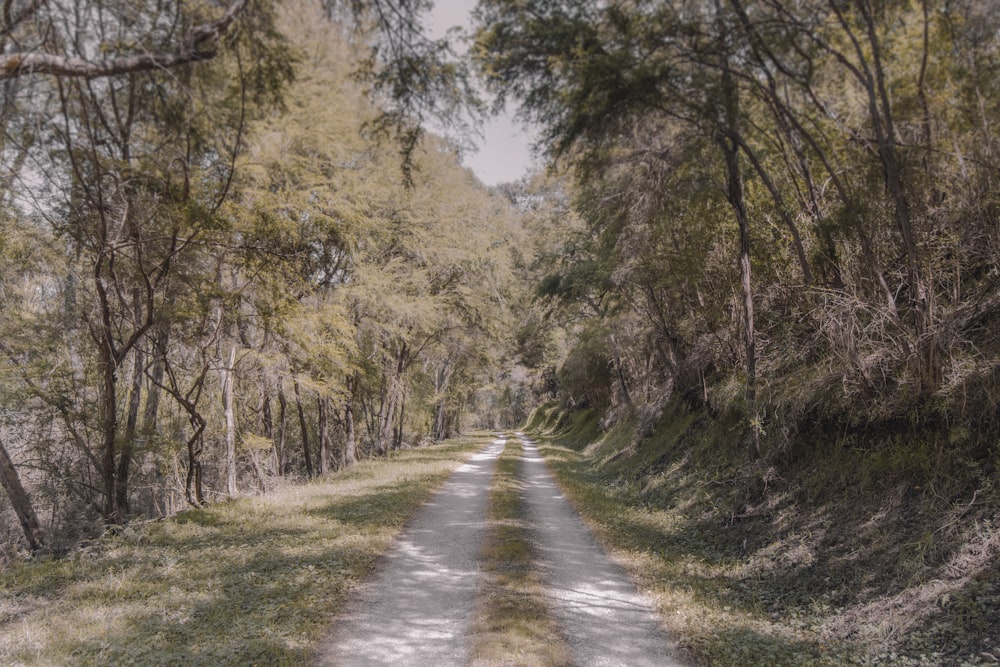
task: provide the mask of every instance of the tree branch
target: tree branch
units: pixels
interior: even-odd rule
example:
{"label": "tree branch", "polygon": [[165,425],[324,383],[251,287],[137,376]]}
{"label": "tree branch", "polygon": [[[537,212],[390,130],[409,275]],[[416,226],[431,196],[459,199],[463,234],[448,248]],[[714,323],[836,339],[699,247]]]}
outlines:
{"label": "tree branch", "polygon": [[123,56],[95,62],[80,58],[43,53],[25,52],[0,55],[0,81],[12,79],[33,74],[46,74],[64,77],[98,78],[154,69],[164,69],[214,58],[216,54],[214,46],[248,5],[250,0],[233,0],[222,17],[212,22],[196,26],[190,30],[184,43],[178,51],[171,53],[148,53]]}

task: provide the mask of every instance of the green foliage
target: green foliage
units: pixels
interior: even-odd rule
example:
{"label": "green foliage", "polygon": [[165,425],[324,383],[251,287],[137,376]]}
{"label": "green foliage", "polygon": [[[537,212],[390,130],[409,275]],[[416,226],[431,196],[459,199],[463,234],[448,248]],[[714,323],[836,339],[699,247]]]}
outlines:
{"label": "green foliage", "polygon": [[[441,44],[410,40],[422,3],[394,3],[378,27],[394,34],[369,33],[372,3],[357,3],[354,24],[325,3],[274,4],[251,2],[210,59],[181,67],[86,79],[43,76],[13,88],[3,115],[4,203],[2,292],[0,430],[20,433],[10,445],[15,460],[33,462],[25,477],[35,503],[53,512],[57,549],[98,528],[95,507],[111,522],[173,514],[184,506],[281,486],[284,478],[336,468],[366,456],[459,433],[473,421],[474,389],[507,352],[509,335],[502,321],[522,288],[512,274],[518,230],[507,203],[475,181],[450,142],[430,135],[406,147],[409,184],[401,177],[399,147],[377,142],[371,128],[389,117],[407,132],[431,114],[448,115],[468,99],[461,72]],[[162,19],[172,3],[130,9],[127,3],[109,2],[100,16],[84,11],[52,27],[52,36],[75,29],[122,37],[101,47],[108,57],[173,48]],[[177,31],[217,18],[211,6],[176,7]],[[389,83],[397,76],[396,105],[364,88],[365,82]],[[394,46],[393,60],[366,61],[374,44]],[[10,184],[39,181],[29,196],[16,195]],[[52,17],[48,6],[37,8],[42,25]],[[55,49],[91,42],[45,43]],[[430,73],[418,66],[429,59],[437,63]],[[407,87],[426,75],[420,90]]]}
{"label": "green foliage", "polygon": [[[545,203],[524,205],[534,223],[535,263],[531,265],[541,317],[529,319],[517,337],[540,354],[521,356],[538,369],[546,362],[559,368],[557,394],[565,403],[598,406],[606,426],[638,416],[643,434],[668,402],[678,398],[734,434],[727,446],[741,455],[775,462],[812,456],[809,444],[818,435],[837,432],[884,457],[876,476],[919,478],[928,471],[920,462],[962,452],[951,437],[956,429],[988,431],[971,458],[987,460],[996,429],[993,418],[995,337],[988,333],[996,287],[983,279],[994,272],[993,189],[987,165],[998,145],[985,131],[999,106],[995,81],[998,14],[972,3],[888,3],[873,12],[868,3],[811,0],[792,7],[754,0],[710,4],[679,1],[610,4],[489,0],[480,3],[475,58],[496,92],[543,126],[543,146],[554,158],[561,187],[536,190]],[[733,263],[742,246],[732,221],[743,207],[749,239],[749,262]],[[553,234],[536,211],[546,206],[562,232]],[[955,403],[957,395],[982,397],[984,404]]]}
{"label": "green foliage", "polygon": [[613,377],[611,349],[607,331],[599,324],[590,326],[580,334],[580,342],[573,348],[563,364],[559,375],[560,385],[574,405],[584,408],[605,409],[610,406]]}

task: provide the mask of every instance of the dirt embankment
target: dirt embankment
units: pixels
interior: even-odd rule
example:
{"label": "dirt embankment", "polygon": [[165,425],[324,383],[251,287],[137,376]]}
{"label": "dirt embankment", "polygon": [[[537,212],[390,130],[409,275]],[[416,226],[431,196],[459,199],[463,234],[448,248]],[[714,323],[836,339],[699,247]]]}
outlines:
{"label": "dirt embankment", "polygon": [[549,412],[531,426],[556,433],[546,452],[564,486],[601,535],[659,595],[662,612],[682,646],[712,665],[771,664],[870,664],[921,665],[1000,664],[1000,502],[988,464],[957,452],[947,461],[924,439],[872,438],[861,448],[818,436],[797,442],[796,450],[757,461],[732,444],[739,434],[718,421],[682,411],[665,415],[649,436],[637,438],[635,422],[602,431],[592,415]]}

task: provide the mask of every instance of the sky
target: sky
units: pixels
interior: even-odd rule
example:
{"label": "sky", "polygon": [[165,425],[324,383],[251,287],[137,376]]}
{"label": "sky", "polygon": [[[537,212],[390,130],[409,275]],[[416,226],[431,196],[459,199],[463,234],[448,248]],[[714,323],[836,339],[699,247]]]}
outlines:
{"label": "sky", "polygon": [[[480,180],[488,186],[517,180],[527,173],[532,164],[530,145],[532,141],[531,133],[516,122],[512,112],[508,112],[489,121],[482,129],[483,137],[477,140],[479,151],[466,156],[463,161],[466,166],[472,169]],[[457,26],[468,28],[471,22],[470,13],[475,6],[477,0],[435,0],[435,5],[427,20],[428,31],[432,37],[441,38],[450,27]]]}

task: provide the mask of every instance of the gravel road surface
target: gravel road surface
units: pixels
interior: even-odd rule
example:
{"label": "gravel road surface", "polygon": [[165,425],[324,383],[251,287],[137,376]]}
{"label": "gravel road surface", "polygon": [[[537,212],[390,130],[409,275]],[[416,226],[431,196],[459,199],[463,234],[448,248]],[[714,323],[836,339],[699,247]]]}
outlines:
{"label": "gravel road surface", "polygon": [[522,462],[522,476],[528,516],[541,558],[540,568],[555,618],[570,648],[575,666],[670,667],[684,665],[677,657],[676,648],[663,630],[649,600],[642,596],[620,568],[610,560],[559,489],[539,454],[534,443],[522,437],[525,452]]}
{"label": "gravel road surface", "polygon": [[348,606],[346,612],[336,623],[333,634],[321,648],[317,665],[352,667],[387,665],[406,667],[442,667],[467,664],[471,650],[469,629],[474,618],[479,575],[477,561],[484,535],[488,491],[496,460],[505,446],[505,439],[499,438],[457,470],[434,497],[421,508],[384,560],[373,579]]}
{"label": "gravel road surface", "polygon": [[[356,667],[382,665],[414,667],[462,667],[469,663],[472,646],[470,631],[476,612],[477,593],[481,580],[477,563],[484,536],[488,492],[496,461],[507,441],[500,437],[458,469],[431,501],[424,505],[384,559],[373,578],[352,601],[321,648],[316,666]],[[574,665],[581,667],[673,667],[683,665],[647,599],[640,595],[626,575],[607,556],[562,494],[531,441],[522,437],[525,452],[520,469],[528,520],[541,558],[539,565],[555,620],[571,649]]]}

